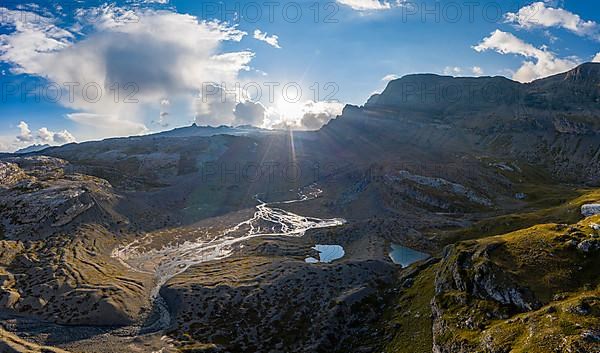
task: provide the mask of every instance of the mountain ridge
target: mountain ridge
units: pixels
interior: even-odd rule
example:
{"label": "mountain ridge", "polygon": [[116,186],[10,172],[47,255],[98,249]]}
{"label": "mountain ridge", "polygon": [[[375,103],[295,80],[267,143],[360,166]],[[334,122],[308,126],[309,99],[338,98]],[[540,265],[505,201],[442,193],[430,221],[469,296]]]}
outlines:
{"label": "mountain ridge", "polygon": [[[424,105],[439,104],[455,105],[468,99],[470,104],[489,109],[497,109],[497,103],[508,104],[517,104],[527,108],[534,109],[545,108],[550,105],[553,109],[561,108],[550,104],[548,100],[557,96],[573,98],[580,104],[584,103],[588,104],[588,108],[600,109],[597,105],[600,101],[600,63],[586,63],[566,72],[538,79],[529,83],[521,83],[501,76],[459,77],[431,74],[410,74],[389,82],[383,91],[370,97],[364,107],[391,106],[408,109],[418,109],[415,103]],[[588,90],[588,96],[581,97],[570,90],[557,89],[566,81],[582,90]],[[537,90],[545,90],[551,97],[541,102],[535,100]],[[496,93],[492,89],[498,92],[497,97],[492,96]],[[540,107],[540,102],[547,105]],[[547,98],[538,96],[537,98]]]}
{"label": "mountain ridge", "polygon": [[[379,144],[389,143],[398,146],[412,146],[442,154],[454,151],[485,153],[499,157],[514,158],[541,165],[550,170],[558,177],[570,180],[600,182],[600,172],[596,167],[600,161],[599,146],[600,136],[600,63],[588,63],[567,72],[524,84],[501,77],[469,78],[458,78],[430,74],[420,75],[409,75],[390,82],[383,92],[373,96],[362,106],[346,105],[341,115],[324,126],[319,133],[324,136],[336,136],[348,142],[356,139],[379,140]],[[348,148],[354,148],[354,144],[348,144]],[[494,94],[486,95],[488,91]]]}

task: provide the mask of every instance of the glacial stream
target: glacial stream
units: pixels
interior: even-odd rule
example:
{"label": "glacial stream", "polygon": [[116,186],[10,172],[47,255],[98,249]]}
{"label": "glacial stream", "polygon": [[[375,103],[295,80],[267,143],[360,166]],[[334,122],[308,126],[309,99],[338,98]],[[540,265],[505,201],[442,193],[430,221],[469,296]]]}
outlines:
{"label": "glacial stream", "polygon": [[[345,220],[341,218],[323,219],[303,216],[275,207],[279,205],[305,201],[317,198],[323,191],[312,185],[298,192],[299,198],[293,200],[267,203],[255,197],[259,203],[252,217],[222,231],[211,239],[199,239],[157,249],[144,250],[144,238],[118,248],[111,254],[129,268],[140,272],[153,273],[156,279],[156,284],[151,293],[151,299],[154,303],[155,313],[158,317],[154,322],[140,329],[141,333],[147,333],[159,331],[169,326],[171,320],[165,300],[160,295],[160,288],[171,278],[182,273],[192,266],[209,261],[222,259],[231,256],[234,250],[234,245],[252,238],[264,236],[282,236],[299,237],[304,235],[307,230],[319,228],[334,227],[344,224]],[[154,264],[154,271],[150,272],[147,267],[149,263]]]}

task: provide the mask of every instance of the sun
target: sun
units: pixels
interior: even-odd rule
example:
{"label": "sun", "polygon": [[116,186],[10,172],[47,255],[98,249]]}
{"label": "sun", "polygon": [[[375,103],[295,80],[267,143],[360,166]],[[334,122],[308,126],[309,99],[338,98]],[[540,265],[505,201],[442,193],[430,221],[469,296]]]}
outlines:
{"label": "sun", "polygon": [[295,123],[299,121],[302,115],[302,103],[297,103],[291,102],[281,99],[276,103],[275,107],[279,115],[282,122],[291,123]]}

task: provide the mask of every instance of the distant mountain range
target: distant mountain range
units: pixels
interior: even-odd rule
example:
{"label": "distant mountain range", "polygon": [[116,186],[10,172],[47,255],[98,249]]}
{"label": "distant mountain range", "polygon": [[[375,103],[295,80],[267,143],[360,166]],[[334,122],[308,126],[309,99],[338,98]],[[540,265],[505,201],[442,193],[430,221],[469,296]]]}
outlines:
{"label": "distant mountain range", "polygon": [[46,144],[35,144],[18,150],[13,153],[18,154],[25,154],[29,153],[38,152],[48,148],[51,147],[50,145]]}
{"label": "distant mountain range", "polygon": [[192,126],[176,128],[172,130],[160,132],[149,136],[162,137],[205,137],[219,135],[234,135],[238,136],[251,134],[268,132],[270,130],[263,129],[249,125],[243,125],[234,127],[232,126],[222,125],[217,127],[209,126],[199,126],[195,123],[191,125]]}

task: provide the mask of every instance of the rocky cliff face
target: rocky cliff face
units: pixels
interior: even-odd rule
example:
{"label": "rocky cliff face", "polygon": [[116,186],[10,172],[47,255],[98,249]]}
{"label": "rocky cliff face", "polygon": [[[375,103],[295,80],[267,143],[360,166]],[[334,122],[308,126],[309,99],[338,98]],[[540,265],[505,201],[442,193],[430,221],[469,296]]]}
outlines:
{"label": "rocky cliff face", "polygon": [[[600,63],[587,63],[565,73],[523,84],[509,80],[503,77],[488,77],[472,78],[441,76],[429,74],[419,75],[408,75],[396,80],[391,81],[382,93],[372,96],[364,106],[368,109],[391,109],[401,115],[424,115],[422,119],[446,121],[455,126],[487,128],[492,128],[500,122],[502,129],[522,127],[525,119],[532,120],[544,127],[552,127],[548,123],[555,115],[568,114],[571,120],[597,115],[600,110]],[[597,124],[591,120],[585,122],[596,131]]]}
{"label": "rocky cliff face", "polygon": [[4,230],[4,236],[10,239],[40,239],[59,231],[65,226],[81,221],[84,214],[88,212],[93,213],[92,218],[98,218],[107,217],[104,208],[116,203],[117,197],[112,191],[110,184],[104,180],[80,174],[66,174],[67,162],[59,159],[41,156],[10,159],[0,165],[1,172],[0,207],[3,211],[0,219]]}
{"label": "rocky cliff face", "polygon": [[576,68],[566,73],[535,81],[528,84],[521,84],[501,77],[461,78],[433,75],[409,75],[390,82],[384,91],[371,97],[364,107],[346,107],[342,115],[323,128],[322,135],[343,134],[347,140],[357,140],[377,136],[379,145],[412,145],[444,155],[450,152],[459,153],[489,154],[536,163],[551,171],[559,179],[579,182],[583,181],[596,183],[600,181],[599,157],[600,127],[600,64],[589,63]]}

